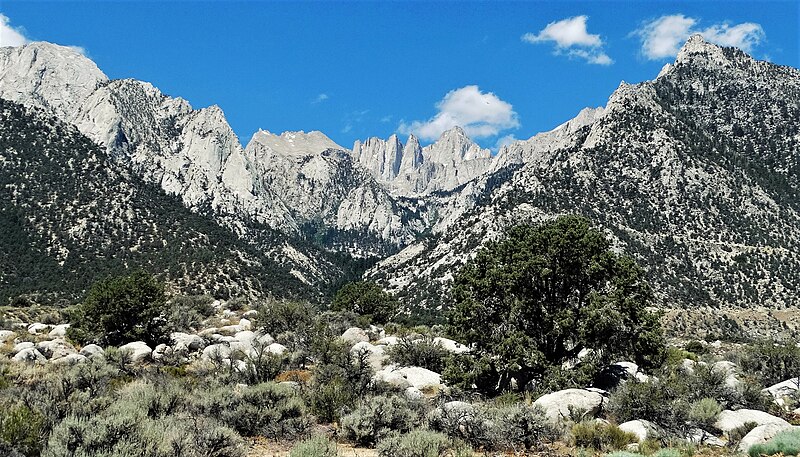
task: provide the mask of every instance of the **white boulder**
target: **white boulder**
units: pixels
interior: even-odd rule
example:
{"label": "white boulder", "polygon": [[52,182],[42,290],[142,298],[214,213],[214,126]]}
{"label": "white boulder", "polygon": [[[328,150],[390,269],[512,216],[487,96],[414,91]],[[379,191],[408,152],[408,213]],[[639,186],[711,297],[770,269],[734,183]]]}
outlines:
{"label": "white boulder", "polygon": [[747,409],[740,409],[735,411],[729,410],[725,410],[720,413],[714,425],[714,427],[726,434],[730,431],[743,425],[749,422],[755,423],[759,425],[772,424],[777,424],[787,426],[791,425],[783,419],[762,411]]}
{"label": "white boulder", "polygon": [[59,338],[51,340],[39,342],[36,347],[44,356],[50,359],[57,359],[68,355],[77,353],[76,349],[64,339]]}
{"label": "white boulder", "polygon": [[37,363],[42,363],[46,361],[46,359],[36,348],[32,347],[28,347],[18,352],[12,359],[12,360],[16,362]]}
{"label": "white boulder", "polygon": [[85,362],[88,358],[84,355],[77,353],[73,353],[75,354],[70,354],[56,359],[52,359],[51,363],[59,365],[72,365]]}
{"label": "white boulder", "polygon": [[232,351],[230,347],[227,344],[220,343],[216,344],[213,344],[205,347],[202,352],[202,358],[208,360],[218,360],[229,359],[231,355]]}
{"label": "white boulder", "polygon": [[719,372],[725,376],[725,385],[730,388],[734,389],[738,388],[741,382],[738,378],[738,368],[736,364],[732,362],[728,361],[718,361],[712,365],[712,371]]}
{"label": "white boulder", "polygon": [[763,444],[769,441],[779,433],[786,430],[793,429],[800,429],[800,427],[775,423],[770,423],[755,427],[742,438],[737,447],[737,451],[744,453],[747,453],[750,447],[757,444]]}
{"label": "white boulder", "polygon": [[717,437],[710,433],[706,431],[699,428],[690,429],[687,435],[686,440],[691,443],[701,445],[716,447],[724,447],[726,443]]}
{"label": "white boulder", "polygon": [[95,344],[90,344],[85,346],[81,349],[79,353],[89,358],[99,355],[99,356],[103,356],[104,352],[103,348]]}
{"label": "white boulder", "polygon": [[386,368],[375,372],[374,379],[377,381],[381,381],[386,383],[393,387],[400,389],[407,389],[413,387],[403,374],[390,368]]}
{"label": "white boulder", "polygon": [[27,328],[28,333],[36,335],[50,327],[49,325],[40,323],[31,323]]}
{"label": "white boulder", "polygon": [[147,360],[152,354],[153,350],[145,343],[141,341],[137,341],[135,342],[131,342],[119,347],[119,351],[128,353],[131,359],[131,363],[141,363]]}
{"label": "white boulder", "polygon": [[26,349],[33,348],[36,346],[33,342],[26,341],[16,343],[12,350],[12,354],[17,354],[22,351]]}
{"label": "white boulder", "polygon": [[376,342],[376,344],[389,346],[397,344],[400,340],[400,338],[396,336],[387,336],[380,339]]}
{"label": "white boulder", "polygon": [[361,342],[357,343],[351,348],[351,352],[356,353],[362,351],[366,351],[368,361],[373,370],[380,370],[388,357],[385,353],[385,346],[375,346],[367,342]]}
{"label": "white boulder", "polygon": [[280,355],[281,355],[288,351],[287,347],[279,343],[273,343],[268,346],[267,351],[273,354]]}
{"label": "white boulder", "polygon": [[423,391],[426,390],[442,390],[447,387],[441,382],[441,376],[440,374],[421,367],[403,367],[396,370],[401,373],[412,386]]}
{"label": "white boulder", "polygon": [[639,441],[642,442],[649,438],[659,438],[662,434],[660,431],[658,426],[651,422],[646,420],[633,420],[631,421],[625,422],[619,425],[619,428],[624,431],[636,435]]}
{"label": "white boulder", "polygon": [[450,339],[439,337],[433,338],[433,343],[441,345],[443,349],[447,350],[448,352],[455,353],[464,353],[470,351],[469,347]]}
{"label": "white boulder", "polygon": [[596,392],[589,391],[584,389],[567,389],[544,395],[536,400],[534,404],[543,408],[547,417],[552,421],[560,421],[561,419],[570,417],[570,410],[577,411],[584,411],[590,417],[594,417],[599,411],[604,401],[603,396]]}
{"label": "white boulder", "polygon": [[48,335],[52,338],[62,338],[66,337],[67,330],[70,326],[70,324],[60,324],[55,326],[54,326]]}
{"label": "white boulder", "polygon": [[784,398],[794,396],[800,389],[800,377],[796,378],[793,378],[773,385],[761,391],[769,394],[778,404],[782,406],[786,403]]}
{"label": "white boulder", "polygon": [[405,396],[408,400],[420,400],[424,398],[424,396],[423,392],[416,388],[417,387],[410,386],[406,388],[404,392]]}
{"label": "white boulder", "polygon": [[355,344],[361,342],[369,342],[369,337],[366,332],[362,329],[357,327],[353,327],[348,329],[342,334],[341,339],[351,344]]}
{"label": "white boulder", "polygon": [[201,350],[205,347],[205,341],[201,336],[193,334],[189,334],[181,332],[174,332],[169,336],[173,344],[173,350],[179,353],[189,353]]}
{"label": "white boulder", "polygon": [[7,330],[0,330],[0,345],[5,344],[14,340],[17,334],[13,331]]}

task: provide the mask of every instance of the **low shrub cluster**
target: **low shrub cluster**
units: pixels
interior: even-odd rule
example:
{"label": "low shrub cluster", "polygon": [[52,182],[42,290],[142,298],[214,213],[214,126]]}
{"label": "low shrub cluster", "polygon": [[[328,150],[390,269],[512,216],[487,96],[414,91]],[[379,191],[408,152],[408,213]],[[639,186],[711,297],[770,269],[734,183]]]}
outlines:
{"label": "low shrub cluster", "polygon": [[389,358],[389,362],[397,364],[401,366],[416,366],[425,368],[438,373],[443,372],[450,353],[442,347],[442,345],[434,342],[430,336],[425,336],[417,339],[405,338],[400,339],[397,344],[389,347],[387,354]]}
{"label": "low shrub cluster", "polygon": [[424,430],[415,430],[403,435],[393,435],[379,443],[377,450],[380,457],[440,457],[446,451],[452,448],[453,444],[447,436],[441,433]]}
{"label": "low shrub cluster", "polygon": [[323,436],[314,436],[296,444],[290,452],[289,457],[337,457],[338,452],[336,443],[332,441],[328,438]]}
{"label": "low shrub cluster", "polygon": [[560,431],[549,422],[540,408],[522,403],[498,406],[494,405],[475,405],[459,402],[445,404],[434,410],[428,417],[430,428],[445,434],[453,439],[462,441],[474,447],[489,450],[504,450],[521,451],[534,449],[543,443],[554,440],[560,435]]}
{"label": "low shrub cluster", "polygon": [[587,448],[602,451],[611,451],[623,449],[629,444],[638,442],[637,436],[631,433],[625,432],[616,425],[604,423],[593,420],[586,420],[573,425],[571,429],[571,437],[574,445],[581,448]]}
{"label": "low shrub cluster", "polygon": [[417,426],[421,425],[422,417],[419,406],[415,408],[411,401],[396,395],[389,396],[376,396],[362,403],[356,410],[342,418],[342,427],[345,437],[356,444],[364,446],[372,446],[394,433],[407,433]]}
{"label": "low shrub cluster", "polygon": [[678,367],[668,366],[658,374],[658,378],[644,383],[630,381],[624,384],[611,394],[607,409],[609,413],[618,423],[638,419],[644,419],[661,425],[669,434],[683,438],[691,427],[707,428],[711,426],[722,409],[737,409],[743,407],[762,407],[758,404],[753,404],[752,400],[761,401],[760,396],[753,398],[745,394],[748,388],[735,389],[725,384],[725,373],[702,365],[696,365],[690,373]]}

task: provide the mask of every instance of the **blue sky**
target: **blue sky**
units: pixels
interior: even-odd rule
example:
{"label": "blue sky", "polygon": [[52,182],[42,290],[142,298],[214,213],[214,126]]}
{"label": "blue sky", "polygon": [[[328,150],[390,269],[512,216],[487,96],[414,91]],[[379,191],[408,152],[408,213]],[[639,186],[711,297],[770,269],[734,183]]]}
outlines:
{"label": "blue sky", "polygon": [[675,45],[690,33],[701,33],[711,40],[743,46],[758,58],[796,67],[800,66],[798,2],[593,1],[589,2],[321,2],[26,2],[0,1],[0,46],[20,37],[78,46],[111,78],[135,78],[151,82],[169,95],[184,97],[196,108],[218,103],[244,144],[258,128],[279,132],[286,130],[320,130],[347,148],[358,138],[413,132],[429,141],[452,124],[464,124],[471,136],[484,146],[493,146],[507,138],[526,138],[564,122],[586,106],[602,106],[620,81],[635,82],[653,78],[664,64],[674,59]]}

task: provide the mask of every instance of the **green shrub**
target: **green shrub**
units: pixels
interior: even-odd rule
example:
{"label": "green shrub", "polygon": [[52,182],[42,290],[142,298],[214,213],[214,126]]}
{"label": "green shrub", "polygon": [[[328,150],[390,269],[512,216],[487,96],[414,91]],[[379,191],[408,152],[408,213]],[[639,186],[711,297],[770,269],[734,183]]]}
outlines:
{"label": "green shrub", "polygon": [[498,433],[496,425],[491,419],[488,409],[475,406],[470,404],[457,403],[443,404],[430,413],[428,417],[429,426],[433,430],[441,432],[454,439],[462,440],[477,448],[493,449],[497,447]]}
{"label": "green shrub", "polygon": [[679,449],[671,448],[663,448],[653,453],[651,457],[683,457],[683,453]]}
{"label": "green shrub", "polygon": [[511,405],[490,410],[490,415],[497,428],[495,442],[495,447],[503,449],[532,449],[544,441],[555,439],[558,432],[546,417],[544,412],[540,407],[524,404]]}
{"label": "green shrub", "polygon": [[764,455],[798,455],[800,452],[800,431],[796,430],[788,430],[778,434],[766,443],[754,445],[749,448],[748,453],[750,457],[758,457]]}
{"label": "green shrub", "polygon": [[727,432],[728,438],[728,442],[730,446],[735,446],[752,430],[759,425],[757,422],[747,422],[742,425],[731,430]]}
{"label": "green shrub", "polygon": [[312,413],[322,422],[331,422],[338,421],[359,398],[375,391],[372,381],[373,371],[366,352],[351,352],[345,343],[337,338],[323,338],[316,341],[314,349],[316,363],[313,369],[312,383],[306,393],[306,397]]}
{"label": "green shrub", "polygon": [[718,416],[722,412],[722,408],[718,402],[712,398],[704,398],[691,404],[688,415],[688,418],[700,427],[706,429],[713,426]]}
{"label": "green shrub", "polygon": [[708,353],[707,347],[700,342],[696,340],[692,340],[685,345],[685,350],[694,354],[700,355]]}
{"label": "green shrub", "polygon": [[122,276],[97,282],[91,288],[82,304],[76,307],[71,320],[74,324],[67,330],[67,335],[72,339],[81,343],[93,342],[103,345],[117,346],[130,342],[141,340],[152,346],[166,341],[168,337],[167,319],[162,315],[166,301],[164,285],[156,280],[153,276],[141,271],[137,271],[127,276]]}
{"label": "green shrub", "polygon": [[305,406],[298,394],[290,387],[269,382],[256,385],[234,389],[224,386],[208,389],[199,389],[193,392],[193,410],[203,415],[219,418],[222,422],[244,436],[252,436],[261,435],[271,439],[294,439],[307,433],[311,425],[310,420],[305,413]]}
{"label": "green shrub", "polygon": [[378,445],[378,455],[381,457],[438,457],[451,448],[451,441],[445,434],[424,430],[414,430],[404,435],[393,435],[381,441]]}
{"label": "green shrub", "polygon": [[86,457],[102,455],[104,457],[172,457],[178,455],[185,457],[202,457],[211,455],[221,457],[240,457],[244,455],[245,447],[240,437],[234,432],[205,417],[185,417],[178,419],[173,417],[157,420],[148,419],[133,405],[117,404],[115,408],[103,415],[90,418],[67,417],[53,431],[49,438],[42,457],[61,457],[65,456]]}
{"label": "green shrub", "polygon": [[337,444],[328,438],[323,436],[314,436],[295,445],[290,452],[289,457],[334,457],[338,456]]}
{"label": "green shrub", "polygon": [[441,374],[444,369],[446,360],[450,353],[446,350],[438,343],[434,343],[432,337],[424,337],[415,341],[408,338],[399,339],[398,344],[389,347],[386,352],[390,363],[394,363],[403,366],[413,366],[422,367]]}
{"label": "green shrub", "polygon": [[693,353],[683,349],[672,347],[668,347],[666,351],[666,357],[665,364],[669,366],[677,366],[681,364],[685,358],[694,361],[698,361],[698,356]]}
{"label": "green shrub", "polygon": [[396,299],[387,293],[379,286],[376,283],[368,281],[359,281],[346,284],[337,291],[331,304],[331,309],[335,311],[342,311],[351,312],[366,317],[369,321],[379,324],[384,324],[394,317],[397,312],[399,305]]}
{"label": "green shrub", "polygon": [[622,449],[629,444],[638,442],[638,438],[634,434],[621,430],[617,425],[604,423],[592,420],[588,420],[573,425],[571,432],[571,436],[575,446],[603,451],[616,450]]}
{"label": "green shrub", "polygon": [[374,445],[394,432],[405,433],[409,431],[420,422],[420,418],[416,412],[410,405],[407,399],[397,396],[376,396],[366,401],[354,411],[342,418],[342,429],[346,438],[359,445],[373,446]]}
{"label": "green shrub", "polygon": [[444,433],[454,440],[461,440],[473,446],[490,450],[509,450],[532,449],[544,442],[556,439],[558,435],[556,428],[548,422],[544,413],[539,407],[520,403],[511,405],[491,406],[482,406],[460,403],[452,403],[441,406],[431,413],[428,418],[431,429]]}
{"label": "green shrub", "polygon": [[793,343],[778,343],[770,341],[763,341],[748,347],[745,351],[739,364],[744,373],[754,376],[762,385],[769,386],[798,376],[800,372],[800,349]]}
{"label": "green shrub", "polygon": [[44,417],[39,413],[24,405],[16,404],[18,405],[0,405],[0,441],[6,444],[8,448],[27,456],[31,456],[38,455],[41,449],[42,443],[42,434],[44,423]]}
{"label": "green shrub", "polygon": [[644,456],[638,453],[631,452],[625,451],[617,451],[606,454],[606,457],[644,457]]}
{"label": "green shrub", "polygon": [[[697,365],[691,374],[675,367],[667,367],[659,374],[658,378],[644,383],[634,382],[627,382],[611,394],[607,409],[613,418],[619,423],[637,419],[644,419],[661,425],[670,434],[684,436],[691,418],[692,405],[706,398],[705,406],[710,406],[710,399],[716,402],[724,409],[743,405],[743,395],[725,384],[725,374],[720,370],[713,370],[707,366]],[[705,411],[706,416],[713,413],[713,407],[711,411]],[[700,414],[699,409],[694,412]]]}
{"label": "green shrub", "polygon": [[307,350],[311,345],[312,340],[315,336],[317,311],[312,304],[306,302],[283,300],[270,300],[258,307],[258,313],[254,316],[253,323],[254,328],[258,328],[275,337],[292,332],[291,338],[284,336],[284,340],[291,343],[287,346],[292,350]]}
{"label": "green shrub", "polygon": [[186,330],[199,327],[204,319],[209,317],[214,314],[215,310],[212,305],[213,301],[213,297],[202,295],[197,295],[193,296],[179,296],[172,299],[167,305],[168,311],[166,317],[170,331],[186,331]]}

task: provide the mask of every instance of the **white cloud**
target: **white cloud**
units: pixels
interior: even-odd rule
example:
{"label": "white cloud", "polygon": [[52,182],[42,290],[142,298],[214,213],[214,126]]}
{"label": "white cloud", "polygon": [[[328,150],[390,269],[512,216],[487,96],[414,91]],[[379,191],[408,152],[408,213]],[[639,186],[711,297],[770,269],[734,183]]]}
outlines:
{"label": "white cloud", "polygon": [[311,101],[311,104],[318,104],[327,100],[330,98],[328,94],[322,93],[321,93]]}
{"label": "white cloud", "polygon": [[650,60],[657,60],[674,57],[678,52],[683,43],[693,34],[700,34],[707,41],[721,45],[737,47],[745,51],[749,52],[763,40],[765,36],[763,29],[759,24],[749,22],[733,25],[726,23],[715,24],[703,29],[696,27],[699,20],[679,14],[662,16],[646,23],[632,33],[640,37],[642,44],[641,53]]}
{"label": "white cloud", "polygon": [[30,41],[25,37],[21,28],[15,28],[10,25],[10,19],[6,16],[0,13],[0,47],[17,46],[24,45]]}
{"label": "white cloud", "polygon": [[449,92],[436,105],[438,112],[435,116],[426,121],[401,122],[398,128],[399,132],[405,134],[412,133],[424,140],[435,140],[445,131],[457,126],[462,127],[471,138],[484,138],[498,135],[502,131],[519,127],[518,117],[511,104],[504,101],[491,92],[482,93],[477,85],[469,85]]}
{"label": "white cloud", "polygon": [[599,34],[590,34],[587,29],[588,16],[581,15],[550,23],[537,34],[528,32],[522,36],[522,41],[533,44],[550,43],[555,43],[555,55],[566,55],[570,57],[583,59],[590,64],[609,65],[614,62],[603,50],[604,43]]}
{"label": "white cloud", "polygon": [[747,22],[732,26],[727,23],[714,25],[700,32],[706,40],[724,46],[736,47],[741,49],[746,52],[751,52],[754,47],[761,43],[765,36],[763,29],[759,24]]}
{"label": "white cloud", "polygon": [[493,149],[496,151],[515,142],[517,139],[514,134],[508,134],[498,139]]}

